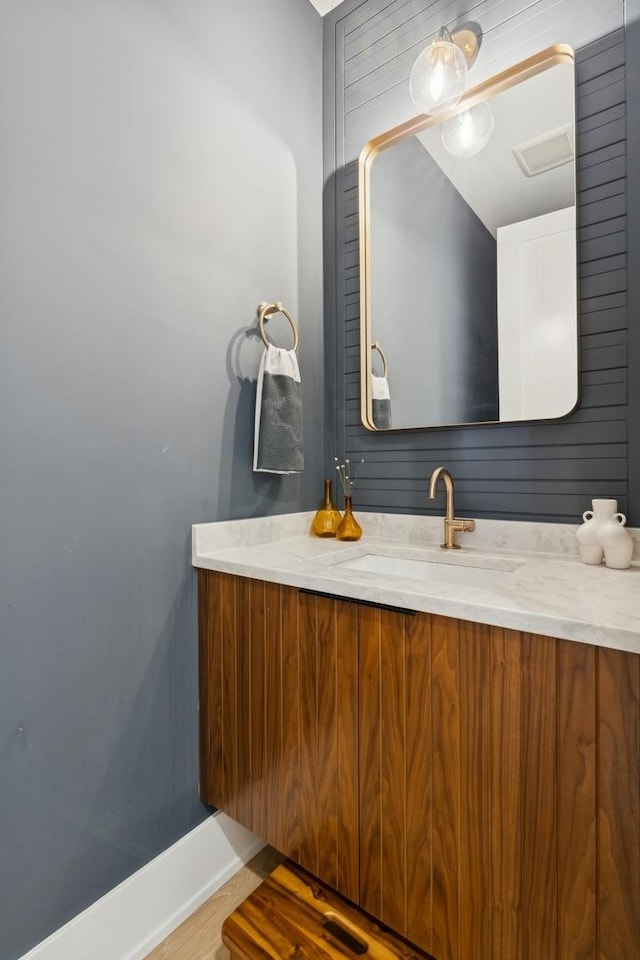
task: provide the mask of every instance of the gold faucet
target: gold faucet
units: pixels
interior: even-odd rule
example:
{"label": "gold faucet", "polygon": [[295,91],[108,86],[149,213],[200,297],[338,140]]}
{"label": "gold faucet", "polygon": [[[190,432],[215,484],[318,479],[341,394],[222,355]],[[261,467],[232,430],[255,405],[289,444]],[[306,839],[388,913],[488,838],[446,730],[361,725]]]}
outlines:
{"label": "gold faucet", "polygon": [[456,542],[456,533],[461,532],[471,532],[475,530],[475,520],[456,518],[454,508],[454,488],[452,476],[445,467],[439,466],[433,470],[429,480],[428,499],[436,499],[438,482],[441,477],[445,485],[446,497],[446,511],[444,521],[444,542],[440,545],[444,549],[456,549],[460,547]]}

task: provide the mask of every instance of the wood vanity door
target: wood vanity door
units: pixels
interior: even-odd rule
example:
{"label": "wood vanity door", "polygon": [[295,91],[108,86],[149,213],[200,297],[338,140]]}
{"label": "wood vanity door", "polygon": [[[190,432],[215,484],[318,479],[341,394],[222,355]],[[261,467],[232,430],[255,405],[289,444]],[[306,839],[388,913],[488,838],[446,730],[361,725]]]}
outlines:
{"label": "wood vanity door", "polygon": [[199,570],[200,700],[200,787],[202,799],[224,811],[350,899],[358,900],[357,693],[357,642],[354,605],[303,593],[294,588]]}
{"label": "wood vanity door", "polygon": [[390,611],[360,608],[360,902],[365,908],[440,960],[630,960],[640,958],[640,656],[422,614],[407,616]]}
{"label": "wood vanity door", "polygon": [[428,617],[361,606],[358,611],[359,669],[359,702],[360,868],[360,903],[363,908],[419,945],[426,945],[431,928],[431,721],[430,638]]}

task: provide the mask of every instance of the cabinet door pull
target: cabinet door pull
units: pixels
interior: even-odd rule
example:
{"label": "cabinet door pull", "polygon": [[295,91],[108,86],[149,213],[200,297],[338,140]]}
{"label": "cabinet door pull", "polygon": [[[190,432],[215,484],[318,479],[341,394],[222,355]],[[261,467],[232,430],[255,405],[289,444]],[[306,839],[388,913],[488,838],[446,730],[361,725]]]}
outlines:
{"label": "cabinet door pull", "polygon": [[415,616],[417,611],[406,608],[398,607],[392,605],[346,597],[341,596],[305,588],[298,588],[298,592],[301,594],[320,597],[343,602],[351,603],[360,606],[371,607],[375,609],[388,610],[399,614]]}

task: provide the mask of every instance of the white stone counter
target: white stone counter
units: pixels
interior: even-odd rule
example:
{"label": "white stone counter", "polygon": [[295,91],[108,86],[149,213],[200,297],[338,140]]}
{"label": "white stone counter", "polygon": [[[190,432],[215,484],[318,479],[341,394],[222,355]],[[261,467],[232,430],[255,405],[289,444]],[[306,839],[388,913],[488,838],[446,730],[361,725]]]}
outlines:
{"label": "white stone counter", "polygon": [[[580,563],[575,536],[577,525],[477,520],[475,533],[459,535],[460,551],[440,551],[443,525],[442,518],[355,512],[364,532],[362,539],[354,543],[312,537],[308,532],[313,513],[193,525],[193,566],[283,584],[350,599],[361,600],[640,653],[640,530],[631,531],[635,541],[634,562],[627,571]],[[366,554],[383,555],[401,560],[428,561],[427,566],[411,563],[403,565],[436,572],[434,580],[431,576],[379,573],[345,567],[343,562],[367,563]],[[447,582],[447,571],[440,564],[471,568],[469,584],[461,573],[462,582]]]}

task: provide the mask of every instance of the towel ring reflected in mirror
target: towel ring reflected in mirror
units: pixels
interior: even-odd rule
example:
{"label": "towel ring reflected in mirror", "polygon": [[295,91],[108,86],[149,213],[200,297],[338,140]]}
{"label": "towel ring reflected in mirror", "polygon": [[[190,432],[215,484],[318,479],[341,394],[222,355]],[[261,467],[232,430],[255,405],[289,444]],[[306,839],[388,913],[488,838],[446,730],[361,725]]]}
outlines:
{"label": "towel ring reflected in mirror", "polygon": [[386,356],[378,342],[373,342],[371,345],[371,350],[377,351],[382,360],[383,366],[383,377],[386,378],[388,377],[388,364]]}
{"label": "towel ring reflected in mirror", "polygon": [[265,302],[258,305],[257,311],[258,315],[258,325],[261,338],[266,346],[275,346],[268,338],[266,334],[264,324],[265,320],[279,312],[285,316],[291,326],[294,340],[291,349],[297,351],[299,340],[297,324],[292,316],[283,306],[282,302],[268,303]]}

